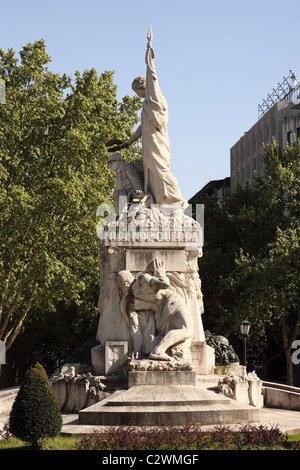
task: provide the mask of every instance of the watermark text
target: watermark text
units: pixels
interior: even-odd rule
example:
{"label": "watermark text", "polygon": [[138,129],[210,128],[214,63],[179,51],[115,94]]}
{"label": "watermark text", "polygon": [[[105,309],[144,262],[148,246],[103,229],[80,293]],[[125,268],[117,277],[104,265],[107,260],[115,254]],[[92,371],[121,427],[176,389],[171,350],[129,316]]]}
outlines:
{"label": "watermark text", "polygon": [[292,354],[292,363],[295,365],[299,365],[300,363],[300,340],[295,340],[292,344],[292,349],[296,349],[295,350]]}
{"label": "watermark text", "polygon": [[96,231],[97,235],[100,240],[121,241],[153,241],[157,240],[170,241],[184,241],[188,243],[196,243],[200,246],[203,246],[204,230],[204,204],[189,205],[184,211],[181,206],[174,204],[162,207],[152,203],[150,207],[138,204],[133,204],[129,206],[126,196],[120,196],[118,209],[111,203],[101,204],[97,209],[96,216],[100,218],[97,224]]}
{"label": "watermark text", "polygon": [[0,364],[6,364],[6,348],[5,344],[1,339],[0,341]]}

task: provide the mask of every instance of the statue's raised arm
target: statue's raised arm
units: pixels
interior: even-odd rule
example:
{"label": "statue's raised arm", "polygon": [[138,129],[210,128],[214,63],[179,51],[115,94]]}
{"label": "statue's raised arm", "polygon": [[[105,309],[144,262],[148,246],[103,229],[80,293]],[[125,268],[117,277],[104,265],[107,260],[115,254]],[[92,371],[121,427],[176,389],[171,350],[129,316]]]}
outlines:
{"label": "statue's raised arm", "polygon": [[150,26],[148,33],[148,40],[146,54],[146,76],[145,99],[143,104],[142,117],[142,136],[143,160],[145,179],[156,203],[160,205],[171,205],[175,204],[186,208],[187,204],[181,193],[176,179],[171,172],[170,160],[171,158],[171,151],[167,128],[168,118],[168,107],[167,102],[160,89],[154,61],[155,55],[152,44],[152,30]]}
{"label": "statue's raised arm", "polygon": [[152,44],[152,30],[150,26],[148,34],[148,39],[146,55],[145,59],[146,63],[146,80],[145,99],[143,109],[147,115],[147,118],[152,125],[160,129],[167,125],[168,119],[168,107],[167,102],[160,89],[154,61],[155,55]]}
{"label": "statue's raised arm", "polygon": [[183,197],[180,190],[176,179],[172,174],[170,165],[171,151],[167,128],[168,118],[168,109],[167,102],[160,89],[154,61],[155,55],[152,44],[152,30],[150,26],[148,33],[148,40],[145,61],[146,59],[146,77],[138,77],[133,81],[132,88],[137,94],[144,99],[141,116],[141,124],[130,139],[126,141],[112,141],[118,146],[111,149],[113,151],[120,150],[129,146],[138,139],[142,137],[142,145],[144,176],[144,189],[145,193],[151,193],[155,203],[161,206],[174,206],[181,208],[185,208],[188,204]]}

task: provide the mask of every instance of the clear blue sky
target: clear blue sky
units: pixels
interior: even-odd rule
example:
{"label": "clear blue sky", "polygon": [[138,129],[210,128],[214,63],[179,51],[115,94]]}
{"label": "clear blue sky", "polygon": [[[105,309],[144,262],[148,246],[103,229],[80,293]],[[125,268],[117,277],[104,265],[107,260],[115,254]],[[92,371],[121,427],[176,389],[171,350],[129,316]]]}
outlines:
{"label": "clear blue sky", "polygon": [[172,151],[171,165],[184,196],[188,199],[211,180],[223,178],[230,175],[230,149],[235,143],[256,121],[258,104],[262,102],[292,69],[300,79],[299,30],[299,0],[290,0],[286,3],[276,0],[89,0],[82,1],[73,0],[11,0],[0,3],[0,48],[13,48],[17,53],[26,43],[45,38],[48,54],[52,57],[51,70],[72,75],[76,72],[95,67],[99,74],[106,70],[114,70],[120,99],[127,94],[132,94],[131,83],[136,76],[145,74],[145,55],[148,27],[152,26],[156,65],[160,86],[169,106],[169,133]]}

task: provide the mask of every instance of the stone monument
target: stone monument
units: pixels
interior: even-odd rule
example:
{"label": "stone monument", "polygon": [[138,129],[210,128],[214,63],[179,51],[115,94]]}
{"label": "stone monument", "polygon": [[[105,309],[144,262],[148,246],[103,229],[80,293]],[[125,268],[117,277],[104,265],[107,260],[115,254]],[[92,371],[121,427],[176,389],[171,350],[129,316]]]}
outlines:
{"label": "stone monument", "polygon": [[[114,343],[127,342],[128,346],[116,356],[119,372],[129,367],[125,349],[135,368],[150,366],[145,360],[151,360],[151,368],[169,368],[160,362],[172,363],[170,369],[187,367],[202,373],[210,373],[214,365],[213,348],[206,345],[202,323],[203,304],[197,259],[202,255],[203,226],[184,212],[188,206],[171,171],[170,145],[167,131],[168,111],[167,103],[160,89],[154,62],[155,55],[152,45],[152,32],[150,27],[146,55],[146,78],[138,77],[133,81],[132,88],[140,96],[144,98],[140,126],[128,141],[113,140],[106,143],[112,153],[107,162],[116,174],[113,198],[116,208],[117,219],[107,224],[100,236],[101,291],[99,301],[100,318],[97,335],[100,345],[92,350],[94,372],[99,375],[108,371],[106,365],[108,350],[118,347]],[[119,152],[140,138],[142,138],[142,160],[134,160],[128,164]]]}
{"label": "stone monument", "polygon": [[[197,386],[197,375],[214,374],[214,349],[206,344],[201,316],[204,312],[200,278],[198,272],[198,258],[202,256],[203,236],[203,224],[193,218],[171,169],[170,144],[167,131],[168,113],[167,103],[160,89],[154,61],[155,56],[152,44],[152,32],[149,28],[146,55],[146,77],[137,77],[132,84],[133,90],[144,99],[141,116],[141,124],[131,138],[126,141],[115,139],[106,143],[111,154],[107,162],[115,173],[115,190],[112,196],[116,207],[116,218],[108,222],[98,233],[100,240],[99,252],[101,275],[101,284],[98,308],[100,313],[97,335],[100,344],[91,350],[93,372],[95,376],[123,375],[127,381],[125,389],[102,401],[78,412],[80,424],[167,424],[166,419],[174,424],[191,423],[196,419],[208,424],[213,423],[234,422],[237,413],[245,414],[239,418],[249,419],[250,410],[235,402],[225,420],[220,414],[232,399]],[[120,152],[142,138],[142,160],[133,159],[130,163],[126,162]]]}

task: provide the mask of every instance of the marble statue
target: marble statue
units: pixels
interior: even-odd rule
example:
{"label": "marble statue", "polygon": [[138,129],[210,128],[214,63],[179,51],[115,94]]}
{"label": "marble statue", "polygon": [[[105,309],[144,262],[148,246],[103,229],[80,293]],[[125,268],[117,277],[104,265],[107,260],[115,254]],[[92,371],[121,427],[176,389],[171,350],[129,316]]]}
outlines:
{"label": "marble statue", "polygon": [[134,163],[130,163],[126,162],[122,155],[118,154],[113,154],[108,158],[107,162],[112,170],[115,174],[115,178],[114,181],[116,188],[113,193],[113,200],[114,200],[117,213],[119,216],[119,199],[121,196],[125,196],[129,202],[137,202],[144,195],[143,186],[143,173],[138,166],[139,160]]}
{"label": "marble statue", "polygon": [[130,335],[132,340],[133,348],[131,355],[136,358],[140,358],[147,355],[152,351],[155,340],[155,326],[154,313],[151,309],[147,310],[141,310],[137,311],[134,307],[134,300],[131,288],[135,280],[135,278],[129,270],[123,270],[116,274],[115,280],[118,286],[122,291],[120,303],[122,313],[126,319],[129,326]]}
{"label": "marble statue", "polygon": [[[130,271],[123,271],[117,274],[116,279],[117,284],[122,288],[123,296],[121,302],[121,311],[128,317],[135,353],[149,353],[149,359],[166,360],[171,360],[175,357],[186,358],[187,342],[193,338],[193,327],[191,315],[182,296],[177,293],[171,288],[169,279],[166,275],[164,264],[160,259],[154,259],[149,264],[144,272],[138,274],[136,279]],[[140,323],[144,323],[143,332]],[[143,342],[146,346],[143,350]]]}
{"label": "marble statue", "polygon": [[[106,143],[109,151],[108,164],[115,174],[115,188],[113,196],[118,217],[107,222],[103,232],[99,252],[101,275],[101,286],[98,307],[100,314],[96,339],[101,342],[93,352],[95,368],[100,376],[106,361],[105,349],[108,344],[111,349],[114,341],[125,343],[131,361],[139,362],[141,368],[147,362],[156,363],[155,367],[178,367],[179,362],[184,368],[191,364],[199,371],[211,370],[211,363],[214,359],[205,347],[205,340],[201,316],[203,312],[203,302],[197,261],[202,252],[201,226],[198,221],[187,215],[186,208],[188,204],[183,197],[170,167],[171,152],[167,128],[168,116],[168,105],[160,89],[154,63],[155,56],[152,45],[152,32],[149,28],[146,56],[146,78],[138,77],[133,81],[132,88],[143,100],[141,124],[130,139],[126,141],[114,139]],[[142,139],[142,160],[133,159],[129,164],[119,152],[140,138]],[[120,198],[124,196],[125,202],[124,208],[119,207]]]}
{"label": "marble statue", "polygon": [[142,77],[136,78],[132,84],[132,88],[138,96],[144,98],[141,116],[141,124],[130,139],[126,141],[114,140],[107,143],[108,146],[114,143],[118,145],[110,149],[113,151],[120,150],[129,146],[142,137],[142,145],[144,176],[144,193],[150,191],[156,204],[166,207],[170,205],[175,205],[179,207],[186,208],[188,204],[183,197],[180,190],[176,179],[172,174],[170,165],[171,153],[170,145],[167,128],[168,116],[168,105],[160,89],[157,76],[154,62],[155,54],[152,45],[152,31],[150,26],[148,37],[148,41],[146,55],[146,78]]}

